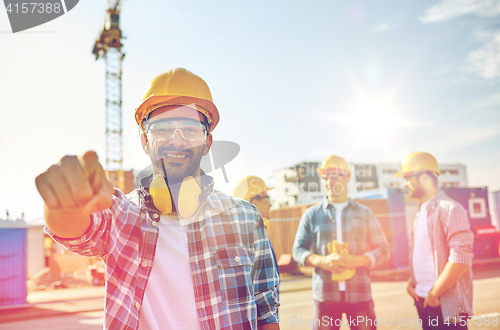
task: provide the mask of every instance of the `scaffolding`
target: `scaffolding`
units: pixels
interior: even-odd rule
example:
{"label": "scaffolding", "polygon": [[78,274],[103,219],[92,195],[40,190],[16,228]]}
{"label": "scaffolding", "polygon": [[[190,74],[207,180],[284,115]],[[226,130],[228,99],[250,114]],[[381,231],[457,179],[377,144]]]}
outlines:
{"label": "scaffolding", "polygon": [[109,178],[117,188],[124,190],[123,155],[123,147],[122,137],[123,133],[122,118],[122,64],[125,54],[122,49],[122,36],[119,21],[121,6],[120,0],[109,0],[105,21],[99,36],[96,40],[92,52],[97,60],[104,57],[106,67],[105,80],[105,95],[106,99],[105,103],[106,109],[105,117],[106,127],[105,131],[106,135],[106,172]]}

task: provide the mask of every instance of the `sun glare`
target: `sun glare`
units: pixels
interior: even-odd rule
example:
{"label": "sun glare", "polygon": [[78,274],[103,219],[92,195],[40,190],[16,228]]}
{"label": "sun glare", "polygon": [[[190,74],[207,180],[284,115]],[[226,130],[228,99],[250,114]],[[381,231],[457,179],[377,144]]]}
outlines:
{"label": "sun glare", "polygon": [[371,143],[386,143],[391,137],[391,133],[396,128],[405,124],[405,122],[397,117],[393,108],[390,98],[381,99],[360,97],[348,116],[341,117],[341,120],[350,126],[351,130],[355,136],[354,137],[360,144]]}

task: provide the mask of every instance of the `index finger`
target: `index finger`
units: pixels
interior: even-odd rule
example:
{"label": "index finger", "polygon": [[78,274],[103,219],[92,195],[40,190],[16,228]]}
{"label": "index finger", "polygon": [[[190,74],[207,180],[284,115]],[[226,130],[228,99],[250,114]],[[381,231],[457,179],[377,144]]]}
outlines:
{"label": "index finger", "polygon": [[78,156],[78,159],[85,174],[92,187],[95,194],[101,189],[102,179],[98,176],[105,175],[104,171],[100,163],[99,163],[97,154],[93,151],[88,151],[83,154]]}
{"label": "index finger", "polygon": [[80,163],[82,167],[88,176],[92,175],[96,170],[96,169],[100,167],[100,163],[99,163],[97,154],[93,151],[88,151],[83,154],[77,156]]}

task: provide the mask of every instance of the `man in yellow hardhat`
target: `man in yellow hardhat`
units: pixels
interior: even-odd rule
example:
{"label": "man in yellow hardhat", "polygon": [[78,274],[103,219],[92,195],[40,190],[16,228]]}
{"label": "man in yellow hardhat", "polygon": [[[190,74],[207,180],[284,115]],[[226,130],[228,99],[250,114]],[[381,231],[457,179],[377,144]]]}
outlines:
{"label": "man in yellow hardhat", "polygon": [[213,179],[200,170],[201,157],[209,152],[212,141],[211,133],[219,121],[219,115],[207,84],[198,76],[184,69],[176,68],[154,78],[134,116],[141,130],[142,147],[153,163],[153,175],[142,179],[140,188],[126,196],[107,179],[95,153],[90,151],[80,156],[66,156],[35,179],[37,187],[45,203],[46,232],[56,241],[72,252],[87,256],[99,256],[105,262],[107,271],[106,288],[105,329],[278,329],[276,289],[279,281],[270,246],[260,215],[250,203],[230,197],[213,189]]}
{"label": "man in yellow hardhat", "polygon": [[269,211],[272,206],[269,199],[268,191],[274,188],[268,188],[264,181],[260,178],[255,176],[248,176],[238,181],[233,190],[233,196],[246,200],[255,205],[263,218],[265,228],[269,227]]}
{"label": "man in yellow hardhat", "polygon": [[377,219],[370,209],[348,198],[348,186],[351,176],[349,164],[341,157],[333,155],[326,158],[317,170],[323,181],[327,194],[323,201],[307,209],[300,220],[293,247],[293,257],[301,265],[314,267],[313,278],[313,294],[314,298],[313,315],[313,329],[339,329],[342,322],[342,313],[346,314],[351,329],[375,329],[375,315],[371,292],[371,282],[368,270],[389,259],[390,252],[387,240]]}
{"label": "man in yellow hardhat", "polygon": [[[269,188],[261,178],[254,176],[248,176],[239,180],[233,190],[233,196],[246,200],[256,206],[263,219],[263,224],[267,231],[270,225],[269,216],[269,211],[272,206],[269,199],[268,191],[274,188]],[[274,250],[271,243],[270,247],[275,261],[275,265],[278,270],[278,276],[279,274],[279,268]]]}
{"label": "man in yellow hardhat", "polygon": [[410,253],[409,260],[411,275],[407,287],[407,291],[414,300],[424,329],[467,329],[467,316],[472,314],[472,272],[471,268],[473,255],[472,251],[474,235],[471,231],[467,213],[461,205],[446,196],[438,187],[439,166],[434,156],[425,152],[414,152],[407,156],[402,163],[402,170],[394,176],[404,178],[404,186],[408,189],[410,197],[418,199],[420,203],[420,210],[415,219],[410,241]]}

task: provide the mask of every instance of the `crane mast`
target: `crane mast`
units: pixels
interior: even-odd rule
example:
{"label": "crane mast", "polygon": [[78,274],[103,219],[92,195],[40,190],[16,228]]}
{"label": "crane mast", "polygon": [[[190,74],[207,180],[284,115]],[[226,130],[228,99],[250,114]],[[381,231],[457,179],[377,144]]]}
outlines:
{"label": "crane mast", "polygon": [[99,36],[96,40],[92,53],[95,55],[95,59],[104,58],[106,71],[105,76],[105,95],[106,99],[105,103],[106,109],[105,117],[106,133],[106,173],[115,186],[123,191],[125,186],[123,169],[122,114],[122,62],[125,54],[122,50],[122,35],[119,23],[120,20],[121,0],[109,0],[104,24]]}

